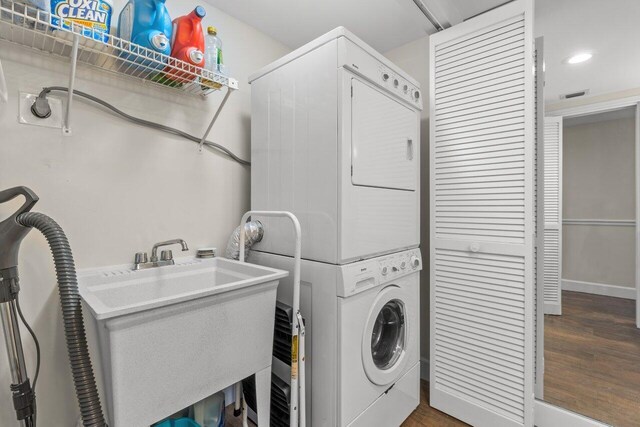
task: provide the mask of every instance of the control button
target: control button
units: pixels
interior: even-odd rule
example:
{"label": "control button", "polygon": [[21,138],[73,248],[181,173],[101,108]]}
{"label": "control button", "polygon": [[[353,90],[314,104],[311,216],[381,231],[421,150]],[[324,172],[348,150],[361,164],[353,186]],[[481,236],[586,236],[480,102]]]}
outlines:
{"label": "control button", "polygon": [[406,261],[402,261],[400,265],[400,268],[404,270],[405,268],[406,270],[406,265],[407,265]]}
{"label": "control button", "polygon": [[404,85],[403,87],[403,91],[404,93],[408,93],[408,85]]}
{"label": "control button", "polygon": [[392,268],[392,272],[397,272],[399,271],[398,267],[394,266]]}
{"label": "control button", "polygon": [[398,87],[399,86],[399,82],[398,79],[394,79],[394,83],[393,81],[394,87]]}
{"label": "control button", "polygon": [[388,73],[383,73],[382,77],[383,81],[385,81],[386,82],[389,78],[390,77]]}
{"label": "control button", "polygon": [[420,260],[416,256],[412,256],[411,259],[410,264],[411,262],[411,267],[414,269],[418,268],[420,265]]}
{"label": "control button", "polygon": [[416,90],[413,95],[415,100],[418,100],[420,97],[420,92],[417,90]]}
{"label": "control button", "polygon": [[381,272],[382,275],[385,276],[388,274],[388,267],[384,266],[386,267],[382,267]]}

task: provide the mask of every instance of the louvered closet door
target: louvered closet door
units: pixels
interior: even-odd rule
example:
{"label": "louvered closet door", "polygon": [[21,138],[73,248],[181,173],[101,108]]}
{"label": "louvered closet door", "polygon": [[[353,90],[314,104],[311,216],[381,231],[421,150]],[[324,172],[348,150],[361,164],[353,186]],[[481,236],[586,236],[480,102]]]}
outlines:
{"label": "louvered closet door", "polygon": [[431,36],[431,171],[431,332],[430,381],[432,406],[475,426],[532,426],[534,390],[534,207],[534,123],[532,1],[519,0]]}
{"label": "louvered closet door", "polygon": [[543,261],[544,274],[543,278],[544,288],[544,314],[561,315],[561,269],[562,214],[562,117],[545,117],[544,130],[544,215],[543,242]]}

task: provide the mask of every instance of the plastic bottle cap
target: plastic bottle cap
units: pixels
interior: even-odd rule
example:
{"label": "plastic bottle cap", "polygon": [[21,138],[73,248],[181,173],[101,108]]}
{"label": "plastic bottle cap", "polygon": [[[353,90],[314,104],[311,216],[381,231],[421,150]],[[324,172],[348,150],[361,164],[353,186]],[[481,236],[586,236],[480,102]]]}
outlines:
{"label": "plastic bottle cap", "polygon": [[213,35],[217,35],[217,28],[213,26],[209,26],[207,29],[208,34]]}
{"label": "plastic bottle cap", "polygon": [[206,15],[206,10],[201,6],[197,6],[194,11],[197,16],[201,18],[204,18]]}

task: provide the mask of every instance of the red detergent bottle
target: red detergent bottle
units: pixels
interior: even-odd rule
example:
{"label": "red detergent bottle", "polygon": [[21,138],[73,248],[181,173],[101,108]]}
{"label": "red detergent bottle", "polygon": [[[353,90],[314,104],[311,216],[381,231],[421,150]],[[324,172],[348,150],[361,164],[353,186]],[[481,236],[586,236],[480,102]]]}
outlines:
{"label": "red detergent bottle", "polygon": [[[175,58],[197,67],[204,67],[204,62],[205,38],[202,26],[202,20],[206,15],[205,9],[198,5],[192,12],[187,15],[179,17],[173,20],[173,27],[171,56]],[[182,83],[187,83],[195,79],[197,73],[194,69],[189,72],[181,72],[174,69],[167,70],[167,78]]]}

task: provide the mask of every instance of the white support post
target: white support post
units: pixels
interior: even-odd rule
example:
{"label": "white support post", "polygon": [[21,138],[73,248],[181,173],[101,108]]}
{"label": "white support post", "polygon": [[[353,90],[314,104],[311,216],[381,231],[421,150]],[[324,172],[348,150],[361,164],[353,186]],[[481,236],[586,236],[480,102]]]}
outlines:
{"label": "white support post", "polygon": [[233,89],[231,87],[227,87],[227,91],[225,95],[213,117],[205,133],[200,141],[199,146],[199,151],[202,152],[204,143],[209,135],[211,131],[213,126],[218,118],[231,93]]}
{"label": "white support post", "polygon": [[248,211],[243,216],[240,225],[240,249],[239,260],[244,263],[245,255],[245,229],[244,225],[249,217],[253,215],[267,217],[285,217],[290,219],[295,231],[295,241],[293,287],[293,299],[292,303],[293,309],[292,342],[291,355],[292,355],[290,387],[291,391],[290,422],[290,427],[305,427],[306,423],[305,402],[306,397],[305,382],[305,341],[304,337],[305,331],[300,310],[300,287],[301,265],[301,227],[297,217],[290,212],[282,211]]}
{"label": "white support post", "polygon": [[67,136],[71,135],[70,121],[73,96],[75,81],[79,43],[80,36],[78,34],[74,34],[73,38],[73,42],[71,56],[71,68],[69,77],[68,92],[67,102],[66,109],[66,113],[64,119],[63,130],[63,134]]}
{"label": "white support post", "polygon": [[297,320],[299,328],[299,370],[300,374],[299,389],[299,413],[300,425],[304,427],[306,423],[306,373],[305,364],[306,360],[305,343],[305,339],[306,331],[303,319],[301,314],[298,310],[297,315]]}

